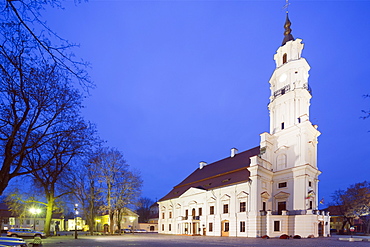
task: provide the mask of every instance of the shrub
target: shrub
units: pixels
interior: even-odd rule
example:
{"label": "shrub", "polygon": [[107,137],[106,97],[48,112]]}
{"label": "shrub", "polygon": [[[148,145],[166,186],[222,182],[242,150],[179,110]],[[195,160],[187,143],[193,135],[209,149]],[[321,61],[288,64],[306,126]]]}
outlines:
{"label": "shrub", "polygon": [[282,235],[278,238],[283,239],[289,239],[290,238],[289,235],[285,234]]}

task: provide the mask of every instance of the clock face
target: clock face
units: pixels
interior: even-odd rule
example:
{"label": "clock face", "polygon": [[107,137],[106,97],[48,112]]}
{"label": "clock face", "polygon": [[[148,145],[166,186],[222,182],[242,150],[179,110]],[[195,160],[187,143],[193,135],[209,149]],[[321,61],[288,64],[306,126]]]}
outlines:
{"label": "clock face", "polygon": [[287,74],[286,73],[282,73],[284,74],[280,75],[279,80],[279,82],[284,82],[287,78]]}

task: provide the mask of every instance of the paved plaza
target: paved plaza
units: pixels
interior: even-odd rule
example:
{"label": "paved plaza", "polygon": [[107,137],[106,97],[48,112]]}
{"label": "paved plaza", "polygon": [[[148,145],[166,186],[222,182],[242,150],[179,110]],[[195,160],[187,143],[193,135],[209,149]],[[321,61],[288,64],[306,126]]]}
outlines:
{"label": "paved plaza", "polygon": [[[228,246],[296,246],[302,247],[307,246],[311,247],[318,246],[363,246],[370,247],[370,241],[362,242],[358,242],[340,241],[338,236],[327,238],[301,239],[272,239],[250,238],[220,237],[194,236],[184,236],[170,235],[152,234],[128,234],[116,236],[80,236],[76,240],[72,235],[66,236],[50,237],[43,240],[43,247],[94,247],[117,247],[121,246],[154,247],[170,247],[174,246],[179,247],[201,246],[208,247],[213,246],[217,247]],[[32,242],[32,239],[25,239],[28,243]],[[344,238],[349,236],[340,236]]]}

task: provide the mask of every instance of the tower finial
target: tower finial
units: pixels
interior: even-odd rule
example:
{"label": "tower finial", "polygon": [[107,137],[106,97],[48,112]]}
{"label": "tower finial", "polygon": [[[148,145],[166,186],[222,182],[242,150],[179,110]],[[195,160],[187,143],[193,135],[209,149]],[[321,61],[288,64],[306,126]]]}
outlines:
{"label": "tower finial", "polygon": [[287,9],[286,10],[286,20],[284,26],[285,29],[284,34],[284,38],[282,44],[283,45],[284,45],[289,41],[294,40],[294,39],[291,33],[292,29],[290,28],[291,24],[291,23],[288,16],[288,10],[289,4],[290,6],[289,0],[286,0],[286,3],[283,8]]}
{"label": "tower finial", "polygon": [[287,15],[289,11],[289,4],[290,6],[289,0],[286,0],[286,3],[283,7],[283,9],[287,9],[286,10]]}

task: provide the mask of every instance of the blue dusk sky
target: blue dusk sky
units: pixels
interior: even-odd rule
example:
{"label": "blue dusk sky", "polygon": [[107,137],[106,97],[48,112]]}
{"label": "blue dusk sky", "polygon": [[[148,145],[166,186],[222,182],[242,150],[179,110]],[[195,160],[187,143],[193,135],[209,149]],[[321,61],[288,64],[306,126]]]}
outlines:
{"label": "blue dusk sky", "polygon": [[[270,92],[268,81],[275,68],[273,56],[282,43],[285,19],[284,0],[265,1],[231,0],[167,0],[159,1],[92,0],[75,5],[73,1],[64,2],[64,9],[47,9],[43,16],[50,27],[62,37],[81,46],[73,50],[76,56],[91,63],[90,76],[96,87],[85,101],[84,117],[96,124],[101,138],[107,141],[108,146],[115,147],[122,152],[131,167],[140,171],[144,181],[143,196],[159,200],[198,167],[200,161],[211,163],[229,156],[231,147],[244,151],[259,145],[261,133],[269,131],[269,113],[267,108]],[[313,1],[291,0],[289,12],[293,37],[302,39],[305,46],[302,55],[311,66],[309,82],[313,92],[310,111],[310,121],[319,126],[318,165],[320,170],[319,197],[324,198],[327,205],[333,192],[355,183],[370,179],[370,120],[359,119],[363,115],[361,111],[370,109],[370,98],[364,98],[363,94],[370,94],[370,1]]]}

